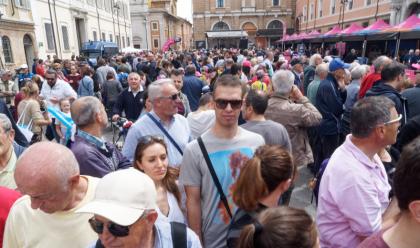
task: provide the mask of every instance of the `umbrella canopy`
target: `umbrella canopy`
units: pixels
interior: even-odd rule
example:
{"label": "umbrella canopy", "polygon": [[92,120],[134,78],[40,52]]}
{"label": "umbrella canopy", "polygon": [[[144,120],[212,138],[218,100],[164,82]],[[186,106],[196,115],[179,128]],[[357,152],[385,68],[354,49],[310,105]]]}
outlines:
{"label": "umbrella canopy", "polygon": [[365,28],[359,32],[357,33],[364,34],[375,33],[380,31],[391,27],[390,25],[381,19],[380,19],[376,21],[376,22]]}
{"label": "umbrella canopy", "polygon": [[413,14],[413,15],[409,17],[404,21],[397,25],[384,30],[383,32],[399,32],[410,31],[414,29],[415,29],[416,26],[420,25],[420,18],[417,17],[416,14]]}
{"label": "umbrella canopy", "polygon": [[290,41],[295,40],[297,39],[298,35],[299,34],[294,33],[296,34],[292,34],[289,38],[288,40]]}
{"label": "umbrella canopy", "polygon": [[324,37],[329,36],[331,36],[336,35],[342,31],[339,26],[340,25],[337,25],[335,26],[329,31],[323,35]]}
{"label": "umbrella canopy", "polygon": [[282,41],[287,41],[289,38],[291,36],[286,34],[283,38],[283,39],[280,40]]}
{"label": "umbrella canopy", "polygon": [[311,37],[320,35],[320,32],[316,31],[318,30],[314,30],[312,31],[307,35],[310,36],[311,36]]}
{"label": "umbrella canopy", "polygon": [[363,27],[357,24],[353,23],[350,26],[343,30],[338,34],[343,35],[345,35],[352,34],[358,31],[360,31],[364,28]]}

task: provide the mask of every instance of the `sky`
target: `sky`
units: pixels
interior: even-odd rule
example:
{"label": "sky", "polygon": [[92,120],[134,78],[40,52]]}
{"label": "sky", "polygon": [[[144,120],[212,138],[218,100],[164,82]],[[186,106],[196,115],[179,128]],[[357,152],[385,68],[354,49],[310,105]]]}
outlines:
{"label": "sky", "polygon": [[177,15],[186,19],[192,22],[192,0],[178,0],[177,13],[178,11]]}

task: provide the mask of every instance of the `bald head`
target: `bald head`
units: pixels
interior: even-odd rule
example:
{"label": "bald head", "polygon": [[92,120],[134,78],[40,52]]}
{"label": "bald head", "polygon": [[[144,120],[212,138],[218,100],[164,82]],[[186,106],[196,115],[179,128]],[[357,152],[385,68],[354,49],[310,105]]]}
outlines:
{"label": "bald head", "polygon": [[72,177],[80,174],[78,162],[72,152],[66,147],[57,143],[51,142],[40,142],[32,145],[22,154],[17,162],[15,172],[15,179],[18,186],[25,184],[37,183],[60,182],[65,182]]}

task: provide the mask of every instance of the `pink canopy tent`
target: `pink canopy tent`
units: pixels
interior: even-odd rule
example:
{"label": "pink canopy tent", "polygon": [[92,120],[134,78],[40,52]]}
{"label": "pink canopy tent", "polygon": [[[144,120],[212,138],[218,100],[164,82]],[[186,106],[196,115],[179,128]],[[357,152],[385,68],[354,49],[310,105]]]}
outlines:
{"label": "pink canopy tent", "polygon": [[286,34],[283,38],[284,39],[279,40],[282,41],[287,41],[289,38],[291,36]]}
{"label": "pink canopy tent", "polygon": [[297,39],[298,35],[299,34],[294,33],[296,34],[292,34],[289,38],[288,40],[290,41],[295,40]]}
{"label": "pink canopy tent", "polygon": [[363,27],[355,23],[352,23],[350,26],[343,30],[338,34],[343,35],[345,35],[354,33],[359,31],[363,29]]}
{"label": "pink canopy tent", "polygon": [[363,29],[362,32],[373,32],[378,31],[392,27],[382,19],[380,19],[378,20],[369,26]]}
{"label": "pink canopy tent", "polygon": [[306,38],[307,38],[308,34],[306,33],[300,33],[296,38],[296,40],[302,40]]}
{"label": "pink canopy tent", "polygon": [[308,37],[314,37],[320,35],[320,33],[316,30],[311,31],[308,35]]}
{"label": "pink canopy tent", "polygon": [[342,31],[338,25],[335,26],[329,31],[322,36],[330,36],[335,35],[341,32]]}
{"label": "pink canopy tent", "polygon": [[395,32],[408,31],[413,30],[416,26],[420,25],[420,18],[417,17],[416,14],[413,14],[413,15],[409,17],[404,21],[399,24],[384,30],[382,31],[385,32]]}

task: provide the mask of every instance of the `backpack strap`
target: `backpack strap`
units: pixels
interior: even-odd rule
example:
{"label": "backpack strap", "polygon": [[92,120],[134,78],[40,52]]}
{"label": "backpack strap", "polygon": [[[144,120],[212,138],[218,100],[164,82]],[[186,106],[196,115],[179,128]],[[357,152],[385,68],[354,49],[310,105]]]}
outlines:
{"label": "backpack strap", "polygon": [[170,222],[171,228],[171,232],[173,248],[187,248],[187,228],[185,224],[184,223],[174,222]]}
{"label": "backpack strap", "polygon": [[232,215],[227,199],[216,173],[214,169],[210,159],[207,151],[202,140],[201,136],[197,138],[197,140],[199,145],[207,165],[210,172],[215,185],[217,189],[220,196],[220,198],[226,209],[230,217],[231,220],[233,215]]}

